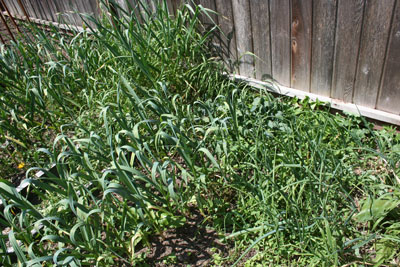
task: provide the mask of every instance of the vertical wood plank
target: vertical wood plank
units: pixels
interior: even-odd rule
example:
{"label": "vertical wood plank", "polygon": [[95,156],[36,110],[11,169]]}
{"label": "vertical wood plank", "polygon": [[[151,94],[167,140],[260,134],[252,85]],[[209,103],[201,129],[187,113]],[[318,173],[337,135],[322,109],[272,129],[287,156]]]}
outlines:
{"label": "vertical wood plank", "polygon": [[[97,2],[96,0],[80,0],[85,2],[85,13],[91,16],[98,18],[100,17],[100,10],[98,9]],[[89,25],[91,27],[95,27],[95,23],[86,18],[84,18],[85,23]],[[126,5],[127,1],[123,0],[123,5]],[[124,8],[128,11],[127,7]]]}
{"label": "vertical wood plank", "polygon": [[40,12],[39,6],[36,0],[29,0],[31,1],[26,0],[27,4],[31,6],[33,13],[32,11],[33,18],[38,19],[43,19],[43,17]]}
{"label": "vertical wood plank", "polygon": [[255,78],[260,80],[264,79],[271,78],[271,50],[269,10],[269,0],[250,0],[251,20],[254,54],[256,55],[255,62]]}
{"label": "vertical wood plank", "polygon": [[64,23],[66,20],[65,16],[63,15],[65,10],[64,5],[63,6],[62,1],[60,4],[60,0],[57,0],[53,1],[53,2],[57,12],[57,22]]}
{"label": "vertical wood plank", "polygon": [[[12,1],[14,6],[17,11],[18,9],[18,14],[19,14],[24,17],[27,13],[29,17],[28,9],[27,11],[26,6],[24,3],[24,1],[20,0],[22,1],[15,0],[13,1]],[[25,11],[24,9],[25,7]]]}
{"label": "vertical wood plank", "polygon": [[55,20],[55,22],[58,22],[59,21],[59,17],[61,12],[61,10],[57,4],[57,1],[51,0],[49,0],[49,4],[50,4],[54,12],[53,16]]}
{"label": "vertical wood plank", "polygon": [[23,15],[21,16],[25,15],[23,14],[18,6],[18,2],[17,4],[16,1],[6,1],[8,0],[4,1],[4,2],[6,5],[8,9],[12,15]]}
{"label": "vertical wood plank", "polygon": [[43,5],[42,1],[38,0],[36,0],[35,3],[35,4],[40,15],[39,14],[39,19],[45,20],[49,21],[49,19],[44,8],[43,9]]}
{"label": "vertical wood plank", "polygon": [[[48,0],[44,0],[46,1],[43,1],[43,8],[45,12],[46,18],[50,21],[54,21],[54,22],[56,21],[55,14],[55,9],[54,11],[52,4],[51,6]],[[50,2],[52,2],[51,0]]]}
{"label": "vertical wood plank", "polygon": [[[207,14],[211,17],[211,19],[205,15],[201,15],[200,18],[203,23],[210,25],[218,24],[218,18],[217,14],[211,13]],[[214,0],[196,0],[195,3],[204,7],[205,8],[210,9],[216,11],[216,5]]]}
{"label": "vertical wood plank", "polygon": [[305,91],[310,91],[311,56],[312,40],[312,0],[292,0],[292,15],[291,36],[292,58],[291,87],[297,89]]}
{"label": "vertical wood plank", "polygon": [[387,56],[381,90],[377,104],[377,109],[397,114],[400,114],[400,77],[399,73],[400,67],[400,4],[397,0],[393,22]]}
{"label": "vertical wood plank", "polygon": [[338,0],[337,23],[335,47],[334,65],[332,82],[331,95],[332,98],[342,100],[346,102],[352,102],[353,90],[357,64],[362,22],[363,18],[364,0],[356,0],[352,1],[342,0]]}
{"label": "vertical wood plank", "polygon": [[149,9],[152,13],[155,13],[156,11],[156,7],[157,9],[156,5],[156,1],[154,0],[147,0],[147,5]]}
{"label": "vertical wood plank", "polygon": [[75,15],[70,12],[73,10],[71,3],[71,0],[57,0],[58,3],[61,7],[62,5],[62,10],[61,21],[66,24],[73,25],[78,25],[77,21],[76,20]]}
{"label": "vertical wood plank", "polygon": [[[84,21],[88,20],[81,14],[89,14],[91,11],[90,7],[88,5],[88,0],[76,0],[77,10],[79,12],[81,17],[80,18],[82,22],[82,25],[87,23]],[[118,8],[118,12],[123,12],[119,9],[123,8],[124,0],[120,1],[116,1],[119,6]]]}
{"label": "vertical wood plank", "polygon": [[[217,14],[212,12],[207,12],[208,16],[204,13],[200,15],[200,19],[205,27],[206,30],[210,30],[217,25],[218,25],[219,19]],[[196,0],[195,3],[196,3],[207,9],[211,10],[215,12],[217,10],[215,0]],[[217,32],[215,31],[214,30],[214,35],[212,39],[212,44],[218,48],[221,47],[221,42],[219,36],[217,36]],[[189,2],[191,1],[187,1],[185,2]]]}
{"label": "vertical wood plank", "polygon": [[78,0],[70,0],[70,10],[75,18],[76,22],[77,22],[76,26],[81,26],[83,25],[83,21],[80,14],[83,10],[82,2]]}
{"label": "vertical wood plank", "polygon": [[175,13],[173,2],[173,0],[166,0],[167,5],[168,9],[170,15],[174,15]]}
{"label": "vertical wood plank", "polygon": [[26,11],[27,12],[29,17],[34,17],[34,15],[35,15],[33,10],[32,5],[31,3],[26,1],[27,0],[21,0],[21,2],[24,6]]}
{"label": "vertical wood plank", "polygon": [[[78,0],[81,4],[82,10],[80,10],[78,11],[85,14],[89,14],[93,11],[91,6],[90,1],[86,0]],[[120,2],[119,5],[122,9],[124,4],[125,4],[125,0],[121,0],[123,1],[116,1],[117,3]]]}
{"label": "vertical wood plank", "polygon": [[176,14],[177,10],[182,6],[185,1],[186,0],[172,0],[173,7],[174,11],[174,14]]}
{"label": "vertical wood plank", "polygon": [[291,30],[290,26],[291,20],[291,11],[290,0],[270,0],[270,24],[272,64],[272,77],[281,84],[288,87],[291,87]]}
{"label": "vertical wood plank", "polygon": [[[124,0],[124,9],[125,7],[128,12],[128,13],[133,14],[130,12],[134,12],[135,16],[141,21],[140,13],[140,9],[139,5],[138,0]],[[100,11],[102,10],[98,10],[97,13],[100,14]]]}
{"label": "vertical wood plank", "polygon": [[329,97],[332,83],[333,62],[335,38],[336,18],[336,8],[337,0],[320,0],[313,2],[313,22],[312,47],[311,80],[310,91],[316,94]]}
{"label": "vertical wood plank", "polygon": [[384,58],[389,35],[389,31],[394,5],[394,0],[381,0],[379,1],[368,1],[365,8],[364,21],[362,32],[360,52],[353,99],[354,103],[367,107],[375,108],[380,81],[383,68]]}
{"label": "vertical wood plank", "polygon": [[[99,17],[100,15],[101,9],[100,11],[98,0],[90,0],[88,1],[89,3],[92,11],[92,15],[96,16],[94,17]],[[129,1],[127,0],[126,2],[128,3]]]}
{"label": "vertical wood plank", "polygon": [[147,10],[147,5],[146,1],[140,0],[136,0],[137,2],[137,10],[138,10],[140,14],[139,13],[140,18],[139,21],[142,22],[142,19],[146,19],[147,17],[146,8]]}
{"label": "vertical wood plank", "polygon": [[[14,7],[10,4],[9,4],[7,0],[3,0],[5,5],[7,5],[7,7],[9,11],[12,15],[15,14],[15,7]],[[2,2],[0,0],[0,11],[5,12],[5,9]]]}
{"label": "vertical wood plank", "polygon": [[55,1],[51,1],[56,13],[54,16],[55,16],[56,22],[62,22],[62,17],[63,9],[58,0],[53,0]]}
{"label": "vertical wood plank", "polygon": [[232,0],[232,7],[233,11],[234,23],[236,34],[236,41],[239,60],[239,71],[241,75],[249,77],[253,77],[254,69],[254,61],[253,56],[249,55],[245,55],[246,52],[252,52],[252,45],[250,7],[248,0]]}
{"label": "vertical wood plank", "polygon": [[179,7],[180,0],[171,0],[173,8],[173,12],[174,10],[173,14],[177,14],[176,13]]}
{"label": "vertical wood plank", "polygon": [[[10,4],[7,0],[3,0],[4,2],[7,6],[7,7],[11,14],[15,14],[15,7]],[[4,7],[2,7],[2,4],[0,0],[0,10],[3,11],[4,9]]]}
{"label": "vertical wood plank", "polygon": [[145,18],[148,16],[148,12],[151,13],[155,10],[155,5],[154,0],[137,0],[135,6],[137,6],[137,9],[140,10],[141,15],[144,19]]}
{"label": "vertical wood plank", "polygon": [[[121,0],[115,0],[115,2],[119,5],[120,9],[129,13],[129,5],[131,5],[131,1]],[[122,11],[118,12],[122,14],[123,13]]]}
{"label": "vertical wood plank", "polygon": [[230,67],[232,60],[233,62],[237,61],[237,57],[236,36],[234,30],[232,4],[231,0],[216,0],[216,8],[219,15],[219,26],[221,30],[224,34],[221,38],[221,44],[224,55],[225,62],[226,60]]}

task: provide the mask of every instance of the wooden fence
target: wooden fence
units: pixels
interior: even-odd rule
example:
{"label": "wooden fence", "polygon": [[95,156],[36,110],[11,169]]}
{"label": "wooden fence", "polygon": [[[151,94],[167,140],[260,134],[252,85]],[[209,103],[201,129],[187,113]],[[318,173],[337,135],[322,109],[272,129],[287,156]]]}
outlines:
{"label": "wooden fence", "polygon": [[[203,6],[217,11],[221,15],[212,17],[225,33],[233,33],[230,43],[232,57],[240,62],[238,74],[262,80],[272,77],[282,85],[345,103],[353,103],[363,107],[386,112],[396,115],[400,115],[400,0],[196,0]],[[13,15],[24,16],[23,5],[29,17],[50,21],[58,21],[57,13],[67,13],[64,19],[68,24],[81,25],[82,21],[78,15],[70,12],[82,12],[92,14],[99,14],[98,0],[0,0],[5,2]],[[184,0],[167,0],[171,12],[175,11]],[[149,4],[156,0],[140,0]],[[254,53],[258,57],[253,57],[245,52]],[[132,4],[139,0],[127,0]],[[125,0],[116,0],[122,4]]]}

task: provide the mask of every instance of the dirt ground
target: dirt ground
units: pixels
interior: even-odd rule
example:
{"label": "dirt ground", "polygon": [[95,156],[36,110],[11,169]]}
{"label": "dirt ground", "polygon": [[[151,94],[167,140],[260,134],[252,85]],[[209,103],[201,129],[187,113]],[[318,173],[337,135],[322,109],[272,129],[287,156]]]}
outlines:
{"label": "dirt ground", "polygon": [[227,257],[232,246],[224,244],[219,241],[221,237],[216,231],[209,229],[203,224],[204,218],[199,212],[193,209],[191,212],[191,217],[187,219],[187,223],[182,227],[175,229],[168,229],[161,235],[151,237],[150,242],[150,247],[143,248],[137,252],[137,255],[144,254],[146,263],[150,266],[209,266],[215,253],[223,257]]}

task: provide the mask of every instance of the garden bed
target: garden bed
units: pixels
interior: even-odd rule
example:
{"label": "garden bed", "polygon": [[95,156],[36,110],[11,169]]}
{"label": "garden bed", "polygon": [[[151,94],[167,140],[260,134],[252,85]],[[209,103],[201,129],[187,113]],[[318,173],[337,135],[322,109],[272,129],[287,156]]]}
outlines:
{"label": "garden bed", "polygon": [[[27,40],[2,49],[0,60],[0,80],[4,89],[0,94],[0,114],[1,132],[3,177],[15,177],[22,171],[26,174],[23,183],[29,185],[24,195],[15,190],[19,181],[1,179],[0,194],[4,206],[0,223],[3,227],[0,243],[1,263],[7,265],[18,263],[50,265],[131,265],[172,266],[195,265],[250,266],[258,264],[290,266],[372,264],[399,265],[398,218],[400,199],[399,180],[400,138],[393,127],[387,126],[378,132],[361,116],[332,113],[328,105],[310,100],[272,96],[267,85],[256,88],[242,82],[232,81],[225,73],[229,72],[213,39],[217,27],[208,32],[198,19],[205,10],[187,6],[177,12],[175,19],[169,16],[166,7],[160,6],[156,14],[145,14],[140,19],[134,13],[110,19],[106,15],[101,22],[90,17],[97,26],[97,31],[79,32],[71,39],[55,31],[46,34],[36,28],[31,28],[36,42]],[[35,175],[40,171],[44,174],[39,180]]]}

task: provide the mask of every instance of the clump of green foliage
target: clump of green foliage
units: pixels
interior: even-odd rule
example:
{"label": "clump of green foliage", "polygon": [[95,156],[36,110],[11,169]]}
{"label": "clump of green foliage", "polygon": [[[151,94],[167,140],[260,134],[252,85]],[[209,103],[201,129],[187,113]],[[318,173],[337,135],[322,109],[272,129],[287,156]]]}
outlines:
{"label": "clump of green foliage", "polygon": [[[203,27],[199,19],[207,10],[192,4],[183,6],[174,17],[169,16],[165,1],[154,12],[141,3],[141,12],[108,9],[110,15],[101,20],[87,17],[96,28],[66,36],[54,30],[50,36],[36,29],[34,43],[27,40],[3,49],[1,55],[0,129],[4,152],[1,158],[4,167],[23,162],[30,167],[23,182],[29,184],[28,196],[22,196],[6,178],[0,181],[0,196],[4,206],[0,223],[4,230],[0,239],[1,264],[23,263],[27,265],[133,265],[141,259],[134,252],[139,244],[146,245],[150,234],[162,234],[166,228],[177,228],[183,225],[193,206],[207,218],[208,224],[222,234],[224,242],[234,241],[236,245],[228,258],[215,257],[215,264],[242,264],[249,250],[255,256],[246,260],[248,265],[259,263],[293,265],[397,264],[399,255],[398,218],[400,199],[399,179],[400,137],[390,128],[376,132],[362,117],[334,115],[319,103],[274,97],[264,89],[255,89],[229,79],[224,74],[227,70],[213,47],[213,38],[218,29]],[[46,174],[39,180],[33,176],[39,169]],[[6,175],[13,175],[13,167],[0,170]],[[12,247],[14,252],[7,254],[7,247]],[[30,200],[33,194],[41,201]]]}

